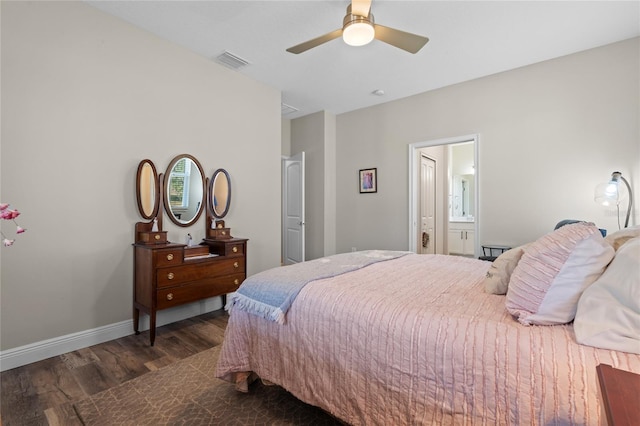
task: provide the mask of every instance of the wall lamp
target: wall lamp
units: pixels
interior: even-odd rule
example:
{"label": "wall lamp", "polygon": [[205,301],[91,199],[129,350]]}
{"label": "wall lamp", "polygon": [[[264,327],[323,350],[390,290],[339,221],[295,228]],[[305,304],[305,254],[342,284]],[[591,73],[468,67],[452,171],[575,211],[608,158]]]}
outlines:
{"label": "wall lamp", "polygon": [[616,171],[612,173],[610,181],[598,185],[595,190],[595,201],[604,206],[610,206],[615,205],[618,209],[618,220],[619,218],[619,205],[624,199],[624,190],[621,191],[620,182],[621,181],[625,184],[627,192],[629,198],[625,223],[624,228],[628,227],[633,201],[633,195],[629,183],[622,175],[622,173]]}

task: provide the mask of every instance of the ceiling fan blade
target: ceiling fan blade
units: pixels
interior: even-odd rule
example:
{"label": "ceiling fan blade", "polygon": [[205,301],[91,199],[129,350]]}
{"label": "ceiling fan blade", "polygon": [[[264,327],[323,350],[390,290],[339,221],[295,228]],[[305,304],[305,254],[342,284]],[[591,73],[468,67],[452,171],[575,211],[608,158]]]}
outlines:
{"label": "ceiling fan blade", "polygon": [[291,53],[298,54],[306,51],[310,49],[337,38],[341,36],[343,31],[342,29],[337,29],[337,30],[297,45],[286,49],[286,51]]}
{"label": "ceiling fan blade", "polygon": [[371,4],[371,0],[352,0],[351,9],[351,13],[355,15],[366,17],[369,15]]}
{"label": "ceiling fan blade", "polygon": [[429,40],[428,38],[414,34],[376,24],[374,24],[375,32],[375,39],[379,40],[414,54],[418,52]]}

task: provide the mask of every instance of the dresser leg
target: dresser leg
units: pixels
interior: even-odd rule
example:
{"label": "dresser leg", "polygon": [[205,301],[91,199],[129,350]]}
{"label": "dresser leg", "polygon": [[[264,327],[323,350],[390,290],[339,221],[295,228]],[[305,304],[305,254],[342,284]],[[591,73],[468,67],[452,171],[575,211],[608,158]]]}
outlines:
{"label": "dresser leg", "polygon": [[151,312],[150,317],[150,346],[154,346],[156,330],[156,312]]}
{"label": "dresser leg", "polygon": [[139,319],[140,313],[139,309],[138,309],[134,307],[133,318],[134,324],[134,329],[135,335],[139,335],[140,334],[139,329]]}

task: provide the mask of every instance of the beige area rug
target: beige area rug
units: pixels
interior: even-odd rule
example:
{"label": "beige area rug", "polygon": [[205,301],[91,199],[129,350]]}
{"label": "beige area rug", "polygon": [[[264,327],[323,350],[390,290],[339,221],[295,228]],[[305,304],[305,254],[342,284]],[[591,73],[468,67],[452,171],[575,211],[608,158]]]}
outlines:
{"label": "beige area rug", "polygon": [[303,403],[278,386],[266,386],[258,380],[251,385],[247,394],[236,391],[234,385],[215,378],[214,371],[220,350],[218,346],[158,370],[151,372],[74,404],[74,409],[84,425],[282,425],[337,425],[342,424],[320,409]]}

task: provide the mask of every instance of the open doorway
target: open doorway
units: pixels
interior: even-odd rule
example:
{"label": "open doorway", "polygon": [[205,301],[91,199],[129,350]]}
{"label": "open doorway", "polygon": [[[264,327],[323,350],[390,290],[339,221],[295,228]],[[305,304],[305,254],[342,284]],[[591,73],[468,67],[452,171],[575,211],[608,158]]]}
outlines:
{"label": "open doorway", "polygon": [[[479,199],[478,192],[478,135],[466,135],[457,137],[420,142],[409,145],[409,250],[418,253],[424,253],[425,232],[429,233],[428,238],[435,254],[457,254],[469,256],[479,256],[479,249],[477,245],[479,224],[478,205]],[[435,160],[434,185],[423,181],[423,157]],[[431,232],[427,231],[429,222],[423,213],[433,209],[433,228]],[[427,201],[431,199],[425,185],[433,187],[435,201]],[[431,202],[431,206],[424,204]]]}
{"label": "open doorway", "polygon": [[305,153],[302,152],[290,157],[286,157],[282,159],[282,264],[286,265],[303,262],[305,261]]}

